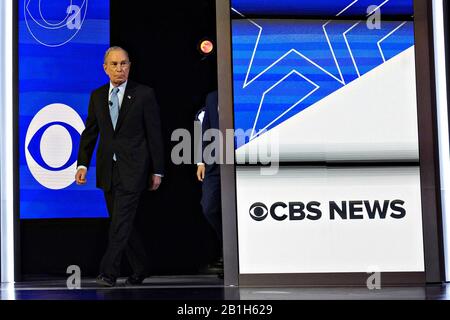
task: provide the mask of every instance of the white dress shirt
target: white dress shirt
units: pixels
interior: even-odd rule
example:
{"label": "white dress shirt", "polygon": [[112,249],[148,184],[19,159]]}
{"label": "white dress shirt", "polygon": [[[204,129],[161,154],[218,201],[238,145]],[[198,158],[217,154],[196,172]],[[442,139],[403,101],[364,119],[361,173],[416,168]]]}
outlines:
{"label": "white dress shirt", "polygon": [[[127,83],[127,81],[125,82],[116,88],[119,88],[119,90],[117,94],[118,95],[119,103],[119,112],[123,101],[125,91]],[[110,101],[112,90],[115,88],[112,83],[110,83],[109,94],[109,101]]]}

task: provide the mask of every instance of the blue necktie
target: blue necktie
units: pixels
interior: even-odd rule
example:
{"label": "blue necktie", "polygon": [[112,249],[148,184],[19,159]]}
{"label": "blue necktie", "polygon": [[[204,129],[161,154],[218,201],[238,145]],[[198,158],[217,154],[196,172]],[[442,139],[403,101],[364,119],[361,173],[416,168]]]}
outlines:
{"label": "blue necktie", "polygon": [[[118,95],[119,89],[118,87],[114,87],[112,91],[110,99],[111,103],[110,108],[110,115],[112,123],[114,130],[115,130],[118,118],[119,112],[119,99]],[[113,160],[116,161],[116,156],[114,153],[113,158]]]}
{"label": "blue necktie", "polygon": [[120,88],[116,87],[112,89],[110,100],[112,103],[110,106],[110,114],[114,130],[116,128],[119,112],[119,99],[118,95],[119,89]]}

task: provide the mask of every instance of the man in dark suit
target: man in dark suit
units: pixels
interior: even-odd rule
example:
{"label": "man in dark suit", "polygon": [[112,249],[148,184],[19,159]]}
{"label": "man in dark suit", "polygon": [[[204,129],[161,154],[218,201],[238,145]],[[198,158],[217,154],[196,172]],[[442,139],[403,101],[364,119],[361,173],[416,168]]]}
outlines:
{"label": "man in dark suit", "polygon": [[93,91],[91,95],[85,129],[82,133],[78,155],[76,183],[81,185],[86,183],[86,176],[94,149],[99,137],[99,143],[96,158],[96,179],[97,187],[103,190],[111,221],[108,246],[100,264],[100,275],[96,278],[99,285],[114,286],[120,273],[120,266],[123,254],[127,257],[134,273],[125,282],[130,285],[142,283],[146,275],[146,259],[145,250],[133,224],[141,195],[146,189],[155,190],[159,187],[163,173],[163,148],[159,110],[152,88],[128,80],[130,65],[128,53],[120,47],[112,47],[106,52],[103,67],[110,79],[109,83]]}
{"label": "man in dark suit", "polygon": [[[209,161],[205,161],[202,163],[197,163],[197,176],[198,180],[203,182],[202,187],[202,194],[201,203],[204,215],[216,234],[221,251],[223,247],[221,207],[220,165],[216,161],[213,163],[208,163]],[[206,100],[206,104],[202,121],[202,130],[203,134],[210,129],[214,129],[219,130],[218,99],[218,92],[215,91],[208,94]],[[221,256],[211,265],[211,269],[217,269],[219,274],[223,274],[223,260]],[[219,159],[219,155],[214,152],[210,155],[215,160]],[[209,142],[203,141],[202,149],[204,151]]]}

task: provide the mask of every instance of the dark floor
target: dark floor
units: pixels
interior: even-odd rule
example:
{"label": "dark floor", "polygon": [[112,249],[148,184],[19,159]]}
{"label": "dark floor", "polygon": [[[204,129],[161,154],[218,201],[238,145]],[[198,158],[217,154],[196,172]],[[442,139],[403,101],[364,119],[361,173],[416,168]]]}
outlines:
{"label": "dark floor", "polygon": [[68,290],[65,280],[34,281],[0,285],[0,300],[7,300],[450,300],[450,284],[439,284],[416,287],[385,287],[378,290],[371,290],[360,287],[319,287],[285,288],[263,288],[223,287],[223,281],[214,276],[160,276],[146,279],[143,285],[135,287],[127,287],[124,283],[125,279],[119,279],[116,287],[106,288],[98,286],[93,279],[83,279],[80,289]]}

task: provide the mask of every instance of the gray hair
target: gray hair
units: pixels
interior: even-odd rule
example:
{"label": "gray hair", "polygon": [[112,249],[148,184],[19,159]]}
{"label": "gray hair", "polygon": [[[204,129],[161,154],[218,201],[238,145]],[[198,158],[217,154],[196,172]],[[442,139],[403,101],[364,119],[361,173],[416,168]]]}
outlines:
{"label": "gray hair", "polygon": [[127,51],[121,47],[117,46],[113,46],[109,48],[108,48],[106,52],[105,53],[104,58],[104,62],[106,65],[106,60],[109,54],[113,51],[122,51],[126,54],[128,59],[129,59],[129,55]]}

